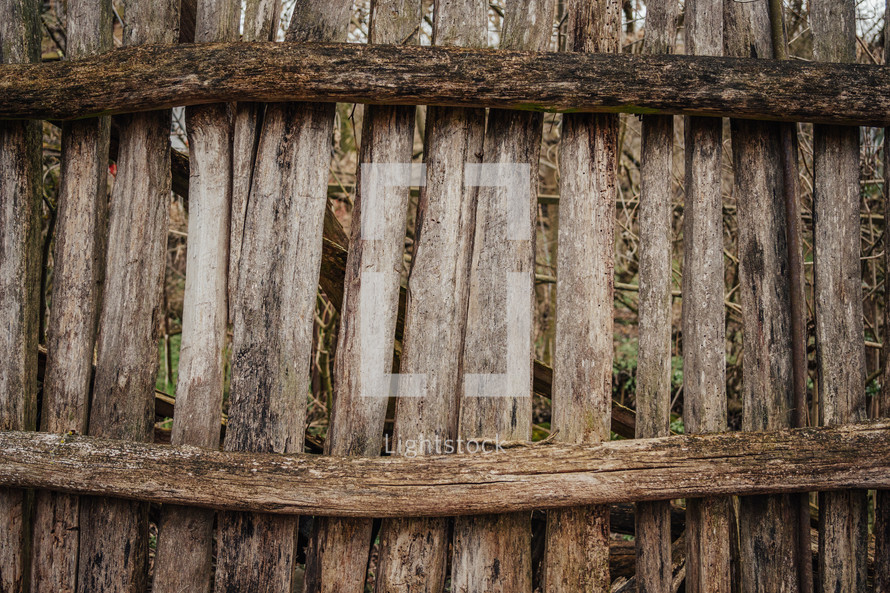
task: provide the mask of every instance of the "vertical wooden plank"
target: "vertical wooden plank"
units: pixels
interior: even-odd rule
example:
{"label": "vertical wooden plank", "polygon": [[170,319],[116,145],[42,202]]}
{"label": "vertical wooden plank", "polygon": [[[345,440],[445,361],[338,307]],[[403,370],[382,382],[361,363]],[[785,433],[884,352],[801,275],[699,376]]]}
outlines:
{"label": "vertical wooden plank", "polygon": [[[673,116],[645,116],[642,121],[641,140],[640,251],[639,349],[638,354],[636,405],[636,438],[667,437],[670,432],[672,304],[672,222]],[[636,504],[635,524],[636,575],[638,590],[647,593],[670,593],[672,576],[670,517],[670,501]],[[647,7],[643,52],[647,54],[673,53],[676,40],[679,3],[675,0],[650,0]]]}
{"label": "vertical wooden plank", "polygon": [[[86,432],[98,310],[101,298],[100,282],[104,275],[108,201],[107,188],[110,117],[65,123],[62,129],[62,173],[55,233],[52,304],[47,339],[47,359],[40,430],[50,432]],[[32,592],[73,592],[76,588],[79,535],[79,496],[40,490],[35,497],[32,569]],[[68,5],[66,59],[76,59],[111,49],[112,18],[111,4],[108,0],[72,0]]]}
{"label": "vertical wooden plank", "polygon": [[[219,446],[219,428],[225,376],[224,370],[227,318],[227,272],[232,162],[232,132],[229,106],[224,104],[189,107],[186,111],[190,158],[188,244],[182,330],[176,405],[171,441],[175,445],[185,444],[215,449]],[[210,591],[214,511],[210,510],[169,505],[162,508],[155,561],[153,591]],[[241,3],[236,0],[199,0],[197,4],[195,34],[195,42],[231,41],[237,38]]]}
{"label": "vertical wooden plank", "polygon": [[[164,267],[170,184],[169,111],[128,115],[121,127],[118,172],[112,193],[105,289],[97,343],[98,353],[88,431],[95,436],[148,442],[153,437],[154,385],[157,368],[157,338]],[[131,501],[84,497],[81,501],[81,533],[77,587],[79,591],[142,592],[147,581],[147,504]],[[179,2],[172,0],[150,3],[131,2],[126,5],[124,41],[126,45],[176,42]]]}
{"label": "vertical wooden plank", "polygon": [[[865,418],[865,384],[864,339],[860,261],[859,205],[859,128],[816,125],[814,129],[814,212],[816,335],[821,424],[832,425],[859,421]],[[820,493],[819,579],[821,591],[864,591],[866,586],[867,499],[864,490]],[[856,62],[855,4],[854,0],[813,0],[810,4],[810,19],[814,41],[814,56],[817,60],[832,62]]]}
{"label": "vertical wooden plank", "polygon": [[[743,431],[779,430],[790,427],[793,402],[790,283],[782,166],[782,150],[779,124],[731,119],[735,193],[738,206],[740,278],[744,339],[743,370]],[[745,592],[795,592],[799,589],[795,560],[795,515],[790,495],[744,497],[740,498],[740,554],[739,571],[741,590]],[[724,43],[727,56],[744,58],[774,58],[768,7],[765,3],[740,3],[724,0]]]}
{"label": "vertical wooden plank", "polygon": [[[609,440],[612,387],[614,250],[614,203],[617,189],[618,115],[571,114],[563,117],[560,151],[560,184],[556,338],[554,365],[552,427],[558,431],[557,440],[572,443],[594,443]],[[609,571],[609,506],[589,506],[548,511],[546,533],[545,590],[549,592],[608,591],[611,583]],[[614,0],[571,0],[567,3],[568,25],[567,50],[575,52],[619,53],[621,36],[621,2]]]}
{"label": "vertical wooden plank", "polygon": [[[875,518],[874,522],[875,544],[874,566],[875,570],[875,593],[890,593],[890,491],[878,490],[875,496]],[[878,413],[879,417],[890,417],[890,353],[884,352],[884,363],[880,405]],[[890,128],[884,128],[884,199],[885,213],[890,212],[890,153]],[[886,32],[890,31],[888,24],[890,17],[890,0],[886,1],[885,12],[884,60],[885,66],[890,65],[890,36]],[[890,328],[890,284],[885,281],[884,294],[884,328]],[[885,229],[884,253],[885,275],[890,269],[890,235]]]}
{"label": "vertical wooden plank", "polygon": [[[421,188],[406,310],[400,369],[404,374],[423,374],[427,376],[425,398],[399,397],[396,408],[393,443],[424,438],[438,442],[456,438],[460,391],[463,380],[459,365],[464,340],[477,189],[465,184],[465,164],[480,162],[483,145],[485,110],[429,107],[427,111],[424,156],[426,168],[425,186]],[[381,593],[409,591],[436,593],[442,591],[445,582],[450,521],[446,518],[404,518],[384,521],[381,530],[376,590]],[[487,4],[476,0],[449,2],[439,0],[434,7],[433,45],[486,46]],[[445,452],[444,444],[437,448],[419,448],[418,455]],[[396,446],[390,446],[395,454],[406,454]]]}
{"label": "vertical wooden plank", "polygon": [[[470,273],[466,336],[461,364],[464,374],[522,374],[517,384],[508,378],[506,388],[522,390],[497,397],[469,397],[465,387],[461,403],[458,434],[465,439],[529,440],[531,436],[532,330],[530,319],[524,335],[516,336],[520,341],[528,340],[527,350],[518,353],[519,361],[510,360],[508,342],[511,335],[507,320],[516,313],[510,309],[511,298],[526,299],[530,308],[534,301],[534,246],[538,168],[543,119],[541,114],[490,110],[484,146],[483,164],[528,164],[528,178],[513,178],[509,173],[494,181],[527,183],[529,200],[523,204],[510,199],[518,190],[504,187],[479,187],[475,218],[474,243]],[[455,521],[452,590],[461,593],[484,590],[517,593],[531,590],[531,527],[529,513],[473,517],[458,517]],[[543,50],[549,42],[555,3],[551,0],[506,5],[502,48]],[[511,285],[511,278],[521,279],[519,288]]]}
{"label": "vertical wooden plank", "polygon": [[[234,332],[229,417],[224,448],[231,451],[297,452],[303,449],[312,329],[320,263],[334,112],[334,104],[284,103],[267,106],[261,131],[246,210],[234,307]],[[219,540],[215,590],[290,591],[294,564],[297,518],[229,512],[218,514]],[[287,36],[288,42],[344,40],[352,2],[309,0],[296,4]]]}
{"label": "vertical wooden plank", "polygon": [[[9,122],[0,122],[0,319],[4,319],[4,329],[0,338],[0,430],[34,430],[36,410],[39,279],[41,212],[41,122]],[[25,491],[0,488],[0,591],[19,592],[27,587],[28,557],[30,541],[28,524],[29,496]],[[19,63],[36,62],[40,60],[39,3],[33,0],[3,0],[0,4],[0,63]]]}
{"label": "vertical wooden plank", "polygon": [[[684,215],[683,310],[684,401],[684,420],[687,433],[721,432],[727,429],[725,370],[724,283],[721,177],[722,140],[722,120],[718,118],[687,117],[686,122],[686,199]],[[687,500],[687,592],[730,592],[730,507],[726,498]],[[687,54],[696,55],[721,55],[723,51],[723,5],[719,0],[687,0],[685,16]]]}
{"label": "vertical wooden plank", "polygon": [[[389,383],[375,385],[375,379],[391,371],[410,184],[410,166],[413,150],[415,107],[367,106],[365,112],[358,165],[355,204],[344,283],[344,295],[334,369],[334,397],[330,423],[325,443],[325,454],[344,456],[378,456],[383,445],[383,430],[389,396]],[[315,519],[305,575],[305,592],[363,591],[371,543],[372,520],[331,518]],[[372,0],[368,42],[376,44],[403,44],[416,37],[421,19],[419,0]],[[379,375],[368,376],[367,368],[370,363]],[[367,335],[376,336],[370,344]]]}

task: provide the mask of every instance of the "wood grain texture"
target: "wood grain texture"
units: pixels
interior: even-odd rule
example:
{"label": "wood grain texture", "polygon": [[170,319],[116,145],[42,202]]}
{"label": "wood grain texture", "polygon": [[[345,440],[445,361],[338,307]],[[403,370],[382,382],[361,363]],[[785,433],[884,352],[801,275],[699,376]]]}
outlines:
{"label": "wood grain texture", "polygon": [[[722,172],[722,120],[687,117],[686,122],[686,197],[684,215],[682,310],[684,393],[683,415],[686,432],[690,434],[720,432],[727,429],[727,413],[725,369],[724,280],[721,176]],[[730,507],[728,499],[687,500],[687,573],[686,590],[690,593],[730,593]],[[721,55],[723,51],[723,4],[715,0],[689,0],[685,7],[686,51],[696,55]]]}
{"label": "wood grain texture", "polygon": [[[369,106],[365,109],[356,177],[356,190],[337,346],[334,368],[334,392],[330,423],[325,442],[325,454],[351,456],[377,456],[383,445],[383,431],[389,397],[389,381],[382,384],[374,382],[392,370],[395,328],[399,305],[399,291],[404,249],[414,135],[415,108],[400,106]],[[372,520],[325,518],[313,522],[313,536],[308,554],[305,593],[363,592],[371,544]],[[374,0],[371,4],[369,43],[399,44],[413,36],[422,21],[420,0]],[[397,173],[389,170],[394,165],[402,169]]]}
{"label": "wood grain texture", "polygon": [[[875,495],[874,520],[875,548],[875,593],[890,593],[890,492],[878,490]],[[885,353],[883,371],[881,382],[882,387],[878,412],[879,417],[890,417],[890,356]],[[890,143],[885,142],[883,151],[885,176],[884,191],[884,199],[885,209],[890,207],[890,187],[888,183],[890,168]],[[885,35],[884,59],[886,64],[890,63],[890,35]],[[890,250],[885,248],[884,259],[886,269],[890,269]],[[890,327],[890,308],[885,308],[884,327]],[[885,302],[890,302],[890,284],[884,287]],[[890,14],[890,0],[887,0],[885,14]],[[884,129],[885,139],[889,130]]]}
{"label": "wood grain texture", "polygon": [[[743,360],[743,402],[742,429],[748,431],[790,428],[794,394],[792,370],[790,283],[780,124],[731,119],[735,198],[738,204],[739,236],[738,240],[744,347]],[[797,592],[799,587],[795,558],[795,513],[789,496],[775,497],[746,497],[739,500],[740,584],[742,592]],[[724,0],[724,43],[727,56],[772,59],[773,49],[768,8],[765,3],[740,3]]]}
{"label": "wood grain texture", "polygon": [[[47,339],[47,355],[40,429],[49,432],[86,432],[98,310],[101,302],[101,285],[104,278],[108,204],[107,188],[110,117],[101,117],[64,124],[62,131],[61,181],[54,241],[52,296]],[[70,593],[76,590],[79,537],[79,498],[62,493],[39,491],[35,496],[32,545],[31,588],[33,592]],[[74,0],[68,4],[66,55],[71,60],[106,51],[112,47],[111,3],[105,0]]]}
{"label": "wood grain texture", "polygon": [[[157,334],[165,256],[168,205],[170,194],[169,112],[134,114],[122,122],[117,175],[111,198],[105,291],[97,341],[97,360],[88,431],[91,435],[149,442],[153,435],[154,385],[157,368]],[[144,503],[96,498],[81,499],[78,591],[142,591],[146,583],[148,534],[147,507]],[[178,2],[166,0],[162,2],[128,4],[124,40],[127,45],[174,42],[177,36]]]}
{"label": "wood grain texture", "polygon": [[506,448],[502,453],[407,457],[349,458],[303,454],[241,453],[74,436],[9,431],[0,433],[0,487],[39,488],[230,510],[351,517],[437,516],[510,512],[618,502],[841,489],[890,487],[890,423],[885,420],[854,425],[786,430],[773,433],[728,433],[614,441],[593,445],[552,444]]}
{"label": "wood grain texture", "polygon": [[[613,334],[614,205],[617,189],[618,115],[567,114],[563,117],[560,150],[560,186],[557,288],[556,348],[554,354],[553,410],[552,427],[558,431],[557,441],[573,443],[591,443],[609,440],[612,382]],[[607,590],[611,582],[609,571],[609,508],[604,506],[552,510],[547,516],[544,588],[549,592],[575,592]],[[574,52],[600,52],[617,53],[620,49],[621,25],[621,4],[616,0],[574,0],[567,3],[568,50]]]}
{"label": "wood grain texture", "polygon": [[[0,318],[5,321],[0,343],[0,429],[33,430],[36,422],[37,368],[41,215],[41,126],[39,122],[2,122],[0,126]],[[24,491],[2,488],[0,492],[0,591],[18,592],[27,587],[30,539],[28,521],[32,497]],[[3,0],[0,4],[0,64],[38,62],[40,57],[39,4],[31,0]]]}
{"label": "wood grain texture", "polygon": [[[235,298],[230,403],[225,448],[230,451],[294,452],[302,450],[304,434],[314,313],[322,251],[322,228],[326,202],[334,105],[313,103],[282,103],[266,107],[245,215]],[[215,590],[277,591],[290,589],[295,557],[296,518],[225,513],[218,516],[219,540]],[[286,39],[297,43],[308,40],[337,41],[344,39],[352,3],[340,0],[335,3],[313,0],[296,5]]]}
{"label": "wood grain texture", "polygon": [[[635,436],[641,438],[668,436],[670,432],[672,341],[672,310],[673,146],[674,131],[673,116],[643,116],[641,133],[640,205],[639,332],[636,403],[637,418]],[[670,593],[672,578],[670,515],[670,502],[636,504],[636,588],[642,593]],[[678,2],[674,0],[651,0],[647,7],[643,52],[649,54],[669,54],[673,52],[677,34]]]}
{"label": "wood grain texture", "polygon": [[[221,411],[225,379],[224,359],[228,313],[227,302],[227,273],[230,207],[232,182],[232,123],[228,104],[192,106],[185,110],[191,168],[186,272],[180,356],[171,442],[215,449],[219,448]],[[153,590],[210,592],[214,513],[210,510],[166,505],[161,509],[153,578]],[[237,37],[241,3],[233,0],[199,0],[197,4],[195,42],[230,41]]]}
{"label": "wood grain texture", "polygon": [[[471,260],[465,341],[460,365],[465,377],[459,416],[458,435],[464,438],[495,438],[524,441],[531,439],[532,369],[533,358],[531,317],[534,298],[534,244],[539,155],[543,120],[541,114],[490,110],[484,144],[483,164],[527,167],[515,173],[499,173],[495,179],[479,179]],[[452,592],[465,593],[480,591],[519,593],[532,591],[530,514],[518,513],[512,515],[459,518],[455,521],[452,566]],[[554,7],[552,0],[539,0],[505,7],[503,49],[541,50],[549,43]],[[502,392],[470,395],[466,387],[469,374],[500,374],[505,381],[496,388]],[[508,187],[494,187],[491,183],[507,183]],[[508,341],[517,342],[515,353]]]}
{"label": "wood grain texture", "polygon": [[[854,422],[865,417],[865,365],[859,237],[859,129],[816,125],[814,132],[814,232],[816,345],[817,351],[820,422],[825,425]],[[867,500],[865,491],[852,492],[827,492],[820,494],[819,589],[823,591],[864,591],[866,586]],[[815,0],[810,4],[815,58],[823,61],[851,63],[856,61],[855,2],[848,0],[837,1]]]}
{"label": "wood grain texture", "polygon": [[116,49],[98,58],[72,62],[0,66],[0,118],[68,119],[110,112],[127,112],[224,101],[330,101],[401,105],[429,105],[533,110],[729,116],[741,118],[884,126],[890,121],[890,74],[882,66],[858,64],[838,65],[792,61],[757,61],[701,56],[662,56],[550,53],[458,49],[454,48],[345,44],[237,43]]}

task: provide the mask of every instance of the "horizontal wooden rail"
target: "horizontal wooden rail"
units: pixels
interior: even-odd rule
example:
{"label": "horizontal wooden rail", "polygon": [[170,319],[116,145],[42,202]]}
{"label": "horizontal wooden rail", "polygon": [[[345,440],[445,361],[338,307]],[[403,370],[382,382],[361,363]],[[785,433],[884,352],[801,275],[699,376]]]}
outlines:
{"label": "horizontal wooden rail", "polygon": [[0,432],[0,486],[34,488],[224,509],[296,514],[377,517],[478,514],[633,501],[684,498],[732,494],[754,494],[858,488],[890,488],[890,420],[841,427],[789,430],[771,433],[739,433],[618,441],[593,446],[541,445],[509,448],[498,453],[422,457],[348,458],[300,454],[290,455],[236,453],[30,432]]}
{"label": "horizontal wooden rail", "polygon": [[99,114],[140,111],[223,101],[332,101],[385,104],[417,104],[564,111],[661,113],[878,126],[890,125],[890,71],[882,66],[740,59],[713,57],[551,53],[351,44],[235,43],[118,48],[95,58],[30,65],[0,65],[0,118],[70,119]]}

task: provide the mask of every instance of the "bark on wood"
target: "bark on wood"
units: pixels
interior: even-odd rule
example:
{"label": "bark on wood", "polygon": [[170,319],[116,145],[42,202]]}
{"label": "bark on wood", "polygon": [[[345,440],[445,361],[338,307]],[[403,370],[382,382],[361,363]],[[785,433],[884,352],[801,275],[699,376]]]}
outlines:
{"label": "bark on wood", "polygon": [[[890,491],[878,490],[875,496],[875,517],[874,522],[875,544],[875,593],[890,593]],[[880,406],[878,410],[878,417],[890,417],[890,353],[885,353],[883,373],[881,383]],[[887,182],[890,178],[890,142],[884,141],[884,169],[885,173],[884,194],[885,212],[890,206],[890,187]],[[890,269],[890,240],[884,239],[885,250],[884,254],[885,269]],[[885,64],[890,64],[890,35],[885,35]],[[890,328],[890,308],[885,307],[884,328]],[[890,303],[890,285],[884,284],[885,303]],[[887,0],[885,14],[890,14],[890,0]],[[885,138],[890,130],[884,128]]]}
{"label": "bark on wood", "polygon": [[[334,109],[333,104],[283,103],[266,107],[246,208],[234,308],[234,333],[229,418],[224,448],[230,451],[293,452],[303,448],[312,327],[322,247],[322,234]],[[294,563],[296,517],[278,518],[267,515],[224,513],[217,518],[220,529],[215,590],[277,591],[290,589]],[[344,37],[351,3],[344,1],[333,3],[314,0],[296,4],[287,36],[289,42],[303,42],[308,40],[337,41]]]}
{"label": "bark on wood", "polygon": [[[614,201],[617,189],[618,115],[566,114],[563,119],[560,159],[560,188],[556,341],[554,357],[553,428],[559,431],[557,441],[573,443],[592,443],[609,440],[612,375],[613,337]],[[611,582],[609,571],[609,508],[602,506],[554,510],[547,514],[545,590],[549,592],[607,590]],[[620,50],[621,24],[621,3],[616,0],[574,0],[567,3],[568,23],[567,49],[572,52],[616,53]]]}
{"label": "bark on wood", "polygon": [[507,448],[499,453],[423,457],[343,458],[303,454],[237,453],[85,437],[21,432],[0,432],[0,485],[9,488],[40,488],[240,511],[355,517],[438,516],[508,512],[645,500],[662,500],[737,494],[745,495],[852,488],[889,488],[890,480],[890,422],[884,421],[835,427],[795,429],[770,433],[729,433],[615,441],[594,445],[553,444]]}
{"label": "bark on wood", "polygon": [[[232,180],[232,133],[229,105],[217,104],[189,107],[186,112],[191,167],[187,264],[178,381],[176,392],[177,412],[173,419],[171,442],[215,449],[219,447],[221,410],[225,378],[224,359],[228,311],[227,306],[227,272],[230,206]],[[208,592],[210,588],[214,513],[209,510],[167,505],[161,511],[154,572],[153,590]],[[199,42],[228,41],[237,37],[241,4],[232,0],[198,0],[195,40]]]}
{"label": "bark on wood", "polygon": [[[722,120],[690,117],[686,121],[686,199],[684,215],[683,288],[684,420],[687,433],[723,432],[727,427],[725,368],[724,285],[721,176],[722,170]],[[691,593],[730,593],[730,508],[728,499],[687,500],[687,590]],[[691,0],[685,5],[686,51],[696,55],[721,55],[723,51],[723,7],[721,2],[706,0]]]}
{"label": "bark on wood", "polygon": [[[98,354],[88,432],[96,436],[144,441],[151,441],[154,410],[154,384],[157,367],[157,333],[165,258],[168,204],[170,193],[169,112],[133,114],[122,125],[118,169],[111,202],[105,292],[97,342]],[[146,584],[147,540],[147,507],[144,503],[96,498],[81,499],[78,591],[141,591]],[[174,42],[177,34],[178,2],[165,1],[157,3],[134,3],[128,6],[128,17],[124,40],[127,45]]]}
{"label": "bark on wood", "polygon": [[[645,116],[642,121],[641,142],[640,249],[639,351],[638,355],[636,404],[637,416],[635,436],[639,438],[663,437],[669,435],[672,361],[672,255],[673,139],[674,133],[673,116]],[[646,593],[669,593],[672,579],[671,560],[670,502],[638,503],[636,509],[636,590]],[[648,54],[672,53],[676,39],[679,4],[674,0],[653,0],[647,6],[643,51]]]}
{"label": "bark on wood", "polygon": [[[460,365],[465,377],[474,374],[498,374],[505,380],[500,393],[469,393],[466,379],[460,406],[458,435],[465,438],[497,438],[522,441],[531,439],[532,351],[531,307],[534,301],[534,238],[537,207],[537,173],[543,120],[541,114],[491,110],[484,142],[483,165],[527,166],[516,174],[501,174],[497,179],[479,180],[469,282],[466,333]],[[521,593],[532,591],[530,514],[518,513],[510,515],[459,518],[455,521],[452,568],[452,590],[458,593],[478,591]],[[552,0],[541,0],[506,6],[502,48],[542,50],[549,42],[554,6]],[[492,183],[524,184],[525,191],[509,186],[494,187]],[[517,329],[510,328],[511,319],[518,317]],[[526,202],[510,199],[524,195]]]}
{"label": "bark on wood", "polygon": [[[62,130],[62,170],[54,244],[53,291],[47,342],[47,360],[43,390],[41,429],[48,432],[86,432],[96,330],[104,273],[108,208],[107,177],[110,117],[67,123]],[[35,497],[31,586],[33,592],[70,593],[76,590],[79,537],[79,498],[62,493],[39,491]],[[111,49],[111,3],[104,0],[74,0],[68,4],[66,55],[71,60]]]}
{"label": "bark on wood", "polygon": [[[824,426],[856,421],[865,417],[865,370],[860,272],[859,223],[859,129],[817,125],[814,130],[814,241],[817,363],[819,368],[820,420]],[[820,495],[819,577],[821,591],[865,591],[867,526],[866,492],[853,492],[827,492]],[[836,1],[814,0],[811,4],[810,20],[813,31],[815,57],[821,61],[853,63],[856,59],[855,4],[852,0]]]}
{"label": "bark on wood", "polygon": [[[743,382],[743,431],[773,430],[791,427],[793,385],[791,351],[790,286],[783,181],[780,124],[732,119],[731,124],[735,195],[738,205],[741,297],[744,335]],[[759,496],[740,499],[739,534],[740,552],[739,573],[742,592],[795,592],[799,590],[795,559],[795,511],[789,496],[769,497]],[[724,43],[727,56],[771,59],[773,55],[769,13],[765,3],[740,3],[724,0]]]}
{"label": "bark on wood", "polygon": [[448,48],[349,44],[313,44],[239,43],[167,47],[122,48],[86,61],[0,66],[0,118],[68,119],[110,112],[127,112],[224,101],[332,101],[400,105],[429,105],[521,109],[724,116],[741,118],[884,126],[890,122],[890,75],[883,66],[855,64],[839,65],[793,61],[757,61],[717,57],[536,53]]}
{"label": "bark on wood", "polygon": [[[41,213],[41,125],[37,122],[2,122],[0,126],[0,316],[4,325],[0,345],[0,429],[33,430],[36,418],[38,320]],[[28,522],[31,495],[23,491],[0,488],[0,591],[20,591],[27,587],[27,572],[30,540]],[[35,62],[40,58],[39,4],[31,0],[4,0],[0,5],[0,64]]]}
{"label": "bark on wood", "polygon": [[[330,424],[325,443],[325,454],[352,456],[374,456],[380,454],[390,386],[385,377],[392,369],[395,327],[399,305],[400,278],[404,252],[406,220],[410,190],[410,165],[413,151],[415,108],[400,106],[370,106],[365,110],[356,182],[356,194],[334,371],[334,393]],[[316,520],[308,554],[305,593],[363,591],[371,544],[372,520],[325,518]],[[374,0],[371,5],[369,43],[398,44],[410,39],[421,23],[421,6],[419,0]],[[399,167],[399,173],[390,170],[393,166]]]}

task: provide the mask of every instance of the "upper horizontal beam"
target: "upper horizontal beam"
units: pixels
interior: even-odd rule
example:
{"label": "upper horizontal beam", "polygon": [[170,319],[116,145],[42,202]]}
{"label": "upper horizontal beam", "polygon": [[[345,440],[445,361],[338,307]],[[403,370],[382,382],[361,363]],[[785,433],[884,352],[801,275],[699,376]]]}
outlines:
{"label": "upper horizontal beam", "polygon": [[90,59],[39,64],[0,66],[0,118],[70,119],[106,113],[131,112],[224,101],[330,101],[382,104],[416,104],[562,111],[660,113],[879,126],[890,126],[890,70],[882,66],[682,56],[547,53],[431,47],[348,44],[232,43],[119,48]]}
{"label": "upper horizontal beam", "polygon": [[300,454],[288,455],[237,453],[30,432],[0,432],[0,486],[44,489],[221,509],[279,513],[371,517],[450,515],[509,512],[593,504],[737,494],[744,495],[853,488],[890,489],[890,419],[873,423],[827,428],[789,430],[771,433],[738,433],[617,441],[594,445],[544,445],[510,448],[500,453],[422,457],[349,458]]}

